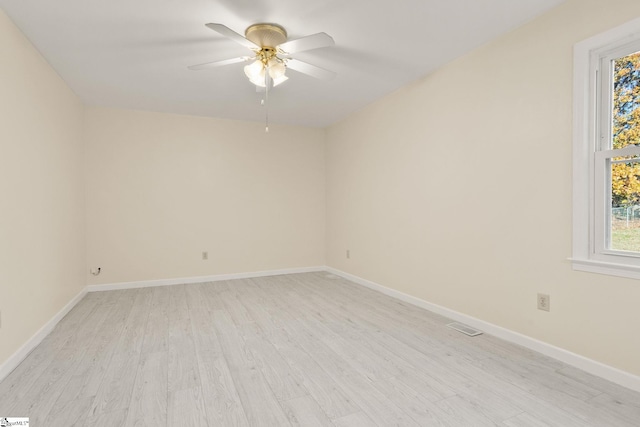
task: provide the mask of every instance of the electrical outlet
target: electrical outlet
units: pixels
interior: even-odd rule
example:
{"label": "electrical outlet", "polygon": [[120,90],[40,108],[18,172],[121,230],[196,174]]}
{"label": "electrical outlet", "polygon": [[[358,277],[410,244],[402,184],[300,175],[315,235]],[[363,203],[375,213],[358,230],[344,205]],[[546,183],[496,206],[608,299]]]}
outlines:
{"label": "electrical outlet", "polygon": [[550,296],[547,294],[542,294],[538,293],[537,298],[537,308],[540,310],[546,311],[550,311]]}
{"label": "electrical outlet", "polygon": [[350,250],[347,249],[346,252],[346,258],[349,259],[350,259]]}
{"label": "electrical outlet", "polygon": [[208,252],[204,251],[202,253],[202,260],[208,260]]}

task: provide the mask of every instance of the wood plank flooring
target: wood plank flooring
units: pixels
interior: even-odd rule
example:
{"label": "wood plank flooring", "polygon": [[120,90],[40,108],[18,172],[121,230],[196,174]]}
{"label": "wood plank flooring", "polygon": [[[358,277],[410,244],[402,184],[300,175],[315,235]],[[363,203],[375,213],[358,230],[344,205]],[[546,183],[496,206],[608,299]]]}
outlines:
{"label": "wood plank flooring", "polygon": [[640,394],[523,348],[486,335],[471,338],[445,327],[450,320],[323,272],[241,280],[93,293],[88,294],[58,325],[55,329],[0,385],[0,416],[29,416],[32,425],[63,426],[386,426],[640,426]]}

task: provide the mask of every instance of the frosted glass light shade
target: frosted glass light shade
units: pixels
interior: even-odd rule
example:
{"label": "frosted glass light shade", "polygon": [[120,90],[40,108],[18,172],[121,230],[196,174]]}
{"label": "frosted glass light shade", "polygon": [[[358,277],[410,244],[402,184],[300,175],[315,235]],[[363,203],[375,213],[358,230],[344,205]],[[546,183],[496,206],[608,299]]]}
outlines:
{"label": "frosted glass light shade", "polygon": [[282,83],[289,78],[285,75],[286,67],[283,62],[279,61],[273,58],[268,62],[268,68],[269,74],[273,81],[273,85],[276,86]]}
{"label": "frosted glass light shade", "polygon": [[264,66],[262,62],[257,60],[252,63],[244,67],[245,75],[249,78],[250,82],[257,86],[266,87],[265,80],[266,75]]}

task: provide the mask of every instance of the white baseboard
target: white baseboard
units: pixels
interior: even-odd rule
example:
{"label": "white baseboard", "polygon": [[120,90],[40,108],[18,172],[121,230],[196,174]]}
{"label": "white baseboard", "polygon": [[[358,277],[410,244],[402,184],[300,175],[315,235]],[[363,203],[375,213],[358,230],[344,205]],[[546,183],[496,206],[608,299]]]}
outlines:
{"label": "white baseboard", "polygon": [[272,276],[290,274],[325,271],[325,266],[320,266],[316,267],[308,267],[274,270],[241,273],[225,274],[209,276],[202,276],[182,278],[164,279],[144,281],[124,282],[110,284],[92,285],[87,286],[88,292],[130,289],[161,286],[167,286],[181,284],[211,282],[227,280],[251,278]]}
{"label": "white baseboard", "polygon": [[4,380],[29,354],[34,349],[39,345],[42,341],[54,328],[63,317],[73,309],[78,302],[87,294],[87,288],[85,287],[52,318],[44,325],[24,344],[0,366],[0,381]]}
{"label": "white baseboard", "polygon": [[356,283],[411,304],[463,323],[497,337],[530,349],[563,362],[592,374],[633,390],[640,391],[640,377],[610,366],[516,332],[453,310],[432,303],[345,272],[326,266],[326,271]]}

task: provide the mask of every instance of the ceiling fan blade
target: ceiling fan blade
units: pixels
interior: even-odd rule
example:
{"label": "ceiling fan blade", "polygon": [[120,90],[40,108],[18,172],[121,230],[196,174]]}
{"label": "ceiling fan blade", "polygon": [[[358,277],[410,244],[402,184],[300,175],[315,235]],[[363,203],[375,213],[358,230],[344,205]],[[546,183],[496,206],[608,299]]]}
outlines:
{"label": "ceiling fan blade", "polygon": [[333,38],[324,32],[311,35],[283,43],[278,46],[278,49],[287,54],[290,54],[335,45]]}
{"label": "ceiling fan blade", "polygon": [[260,49],[260,47],[255,44],[238,33],[232,30],[224,25],[216,23],[209,23],[205,26],[232,40],[241,45],[246,47],[250,49]]}
{"label": "ceiling fan blade", "polygon": [[328,80],[334,77],[336,73],[310,64],[305,62],[294,59],[287,59],[286,62],[286,67],[294,70],[311,76],[323,80]]}
{"label": "ceiling fan blade", "polygon": [[190,70],[198,70],[214,68],[241,62],[248,62],[254,58],[248,57],[239,57],[225,60],[217,61],[206,63],[189,66],[187,68]]}

